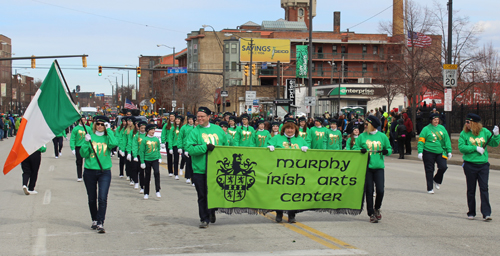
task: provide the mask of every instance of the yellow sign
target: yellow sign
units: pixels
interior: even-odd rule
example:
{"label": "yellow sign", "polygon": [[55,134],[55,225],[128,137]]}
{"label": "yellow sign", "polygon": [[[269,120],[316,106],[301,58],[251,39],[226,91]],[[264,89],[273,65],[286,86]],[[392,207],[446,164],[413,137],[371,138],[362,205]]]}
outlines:
{"label": "yellow sign", "polygon": [[154,104],[156,102],[154,98],[151,98],[150,100],[151,104]]}
{"label": "yellow sign", "polygon": [[458,68],[457,64],[444,64],[443,67],[443,69],[454,69],[456,70]]}
{"label": "yellow sign", "polygon": [[146,106],[145,104],[143,107],[144,110],[147,110],[148,108],[147,104]]}
{"label": "yellow sign", "polygon": [[[290,61],[291,51],[290,40],[284,39],[277,39],[245,38],[240,38],[240,62],[250,62],[250,57],[252,54],[252,62],[269,62],[276,63],[278,60],[282,63],[289,63]],[[250,47],[251,43],[253,43],[253,47]]]}
{"label": "yellow sign", "polygon": [[140,115],[144,115],[144,110],[143,112],[142,110]]}

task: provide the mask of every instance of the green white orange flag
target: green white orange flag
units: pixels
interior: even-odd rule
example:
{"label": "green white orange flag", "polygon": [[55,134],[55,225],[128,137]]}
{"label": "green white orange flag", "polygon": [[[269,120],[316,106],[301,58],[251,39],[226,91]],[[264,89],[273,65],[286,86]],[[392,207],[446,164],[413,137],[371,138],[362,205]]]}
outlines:
{"label": "green white orange flag", "polygon": [[69,95],[64,86],[64,82],[55,61],[51,67],[40,88],[29,105],[23,117],[13,146],[4,165],[3,172],[5,175],[9,172],[34,152],[47,143],[76,121],[81,117],[76,107],[72,102]]}

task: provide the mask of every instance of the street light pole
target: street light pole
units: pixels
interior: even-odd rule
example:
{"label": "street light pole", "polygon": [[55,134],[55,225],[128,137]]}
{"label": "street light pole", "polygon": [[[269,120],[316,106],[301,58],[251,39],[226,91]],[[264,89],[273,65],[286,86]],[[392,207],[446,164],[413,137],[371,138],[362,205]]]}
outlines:
{"label": "street light pole", "polygon": [[252,66],[253,62],[253,38],[250,38],[250,48],[251,46],[250,55],[250,65],[249,84],[250,91],[252,91],[252,76],[253,70]]}

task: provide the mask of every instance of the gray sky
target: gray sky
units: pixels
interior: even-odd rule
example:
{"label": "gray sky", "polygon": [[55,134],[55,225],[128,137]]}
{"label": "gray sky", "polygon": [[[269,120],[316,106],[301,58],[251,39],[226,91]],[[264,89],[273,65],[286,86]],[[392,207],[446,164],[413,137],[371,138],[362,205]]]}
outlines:
{"label": "gray sky", "polygon": [[[71,89],[78,85],[82,85],[82,91],[111,94],[111,87],[107,79],[108,75],[117,76],[119,85],[123,74],[125,85],[127,81],[127,71],[104,70],[102,78],[97,75],[97,66],[137,66],[139,55],[169,55],[173,50],[163,47],[157,48],[157,44],[173,46],[179,51],[186,47],[186,34],[191,31],[196,31],[204,24],[212,25],[216,30],[234,28],[250,20],[258,24],[265,20],[276,20],[284,17],[284,11],[280,6],[280,0],[186,0],[182,1],[164,0],[94,0],[78,1],[56,0],[0,0],[3,12],[0,18],[0,33],[12,39],[14,57],[60,55],[88,54],[88,68],[82,68],[81,58],[69,59],[58,59]],[[341,11],[341,31],[348,29],[357,33],[378,33],[379,22],[392,20],[392,7],[372,19],[353,28],[352,27],[392,5],[392,0],[353,0],[349,1],[317,0],[317,15],[314,19],[314,30],[332,31],[333,11]],[[484,28],[479,45],[490,42],[498,49],[500,48],[500,21],[497,12],[500,8],[500,1],[485,0],[479,1],[454,0],[454,10],[459,10],[460,15],[470,17],[471,23],[478,23]],[[17,72],[41,79],[45,77],[52,60],[37,60],[36,69],[31,69],[29,60],[13,61],[13,67]],[[418,0],[419,4],[433,6],[433,0]],[[135,85],[135,72],[130,71],[130,83]],[[438,2],[445,6],[448,0],[442,0]]]}

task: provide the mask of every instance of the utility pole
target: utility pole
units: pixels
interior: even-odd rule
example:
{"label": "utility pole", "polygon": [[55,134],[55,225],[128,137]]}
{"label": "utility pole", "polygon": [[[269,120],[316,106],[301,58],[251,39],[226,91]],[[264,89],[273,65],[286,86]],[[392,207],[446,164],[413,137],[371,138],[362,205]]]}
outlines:
{"label": "utility pole", "polygon": [[[312,18],[313,18],[312,14],[312,10],[313,0],[310,0],[309,3],[309,39],[308,56],[309,54],[308,61],[308,96],[311,97],[312,95],[312,56],[313,46],[312,33],[313,29]],[[312,117],[312,107],[311,110],[308,117]]]}
{"label": "utility pole", "polygon": [[[452,64],[452,35],[453,15],[453,1],[449,0],[448,5],[448,39],[447,60],[447,64]],[[450,120],[450,116],[451,112],[447,111],[446,110],[445,115],[446,128],[449,136],[451,137],[451,131],[450,126],[451,128]]]}
{"label": "utility pole", "polygon": [[[176,81],[176,75],[174,71],[173,76],[173,94],[172,99],[175,100],[175,89],[176,83],[175,79]],[[175,47],[173,47],[173,61],[172,66],[174,69],[175,65]]]}
{"label": "utility pole", "polygon": [[277,85],[277,97],[275,98],[280,99],[280,88],[281,84],[280,69],[280,61],[277,61],[277,80],[278,78]]}
{"label": "utility pole", "polygon": [[249,86],[251,92],[252,90],[252,74],[253,70],[252,66],[253,58],[253,38],[250,38],[250,47],[251,49],[250,54],[250,58],[249,75]]}
{"label": "utility pole", "polygon": [[[225,54],[225,50],[222,51],[223,55],[223,66],[222,73],[223,87],[222,91],[225,92],[226,88],[226,84],[225,75],[226,71],[225,62],[226,55]],[[226,101],[224,95],[222,98],[223,113],[227,112],[226,111]],[[226,44],[224,41],[224,45]]]}

